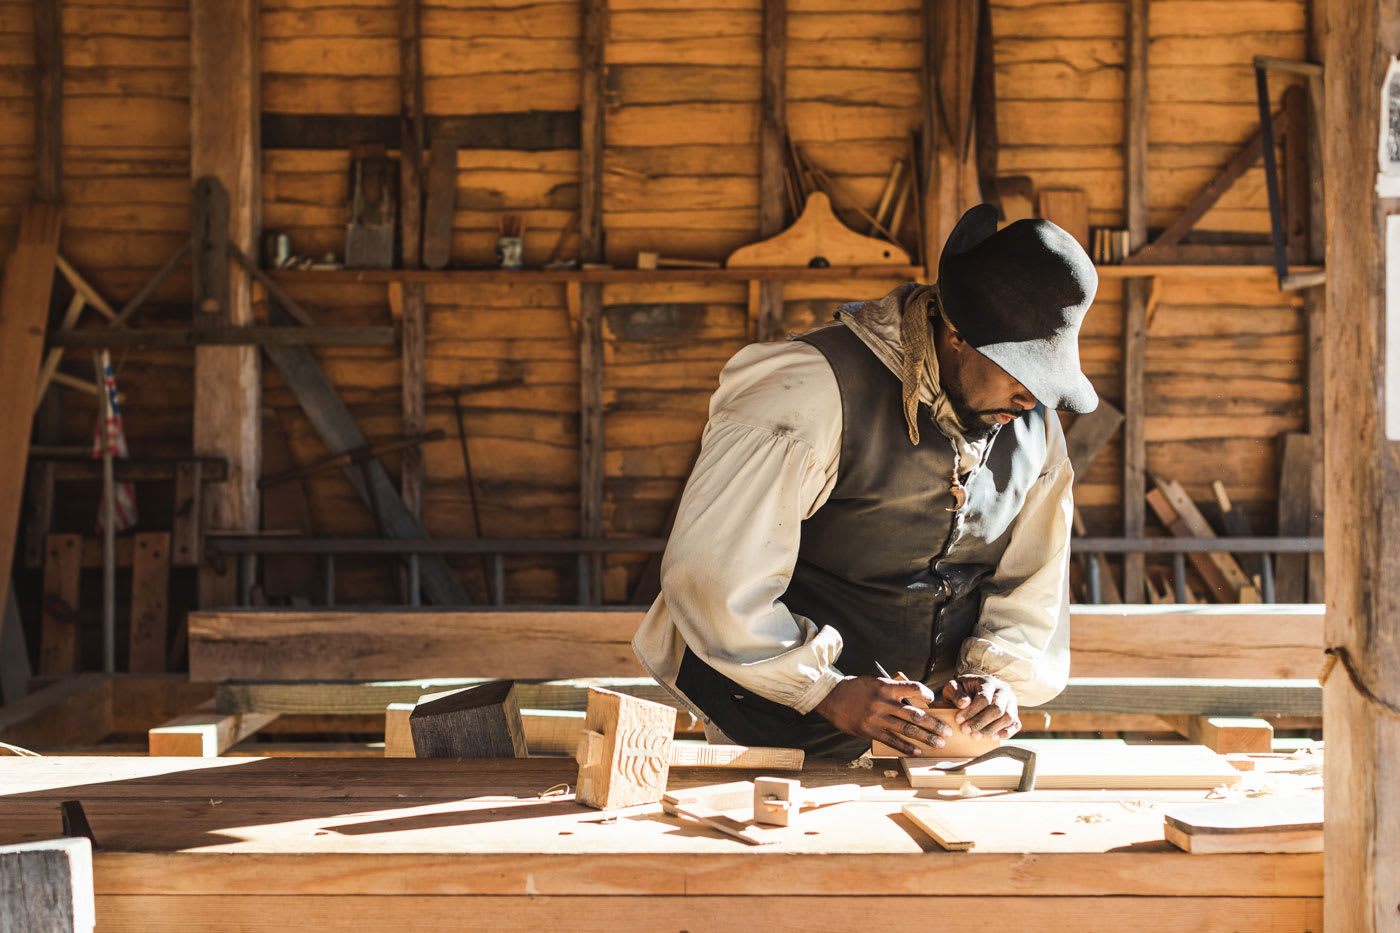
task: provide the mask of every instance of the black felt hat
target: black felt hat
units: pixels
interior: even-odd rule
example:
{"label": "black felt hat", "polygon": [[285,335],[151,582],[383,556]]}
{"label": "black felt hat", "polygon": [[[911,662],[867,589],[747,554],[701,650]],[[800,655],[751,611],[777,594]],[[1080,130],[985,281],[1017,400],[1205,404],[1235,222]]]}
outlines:
{"label": "black felt hat", "polygon": [[1048,220],[1020,219],[997,231],[997,211],[984,203],[967,210],[953,230],[940,256],[938,286],[944,314],[963,339],[1027,388],[1047,408],[1087,413],[1098,407],[1097,393],[1080,368],[1077,342],[1081,323],[1093,300],[1099,278],[1083,247],[1068,233]]}

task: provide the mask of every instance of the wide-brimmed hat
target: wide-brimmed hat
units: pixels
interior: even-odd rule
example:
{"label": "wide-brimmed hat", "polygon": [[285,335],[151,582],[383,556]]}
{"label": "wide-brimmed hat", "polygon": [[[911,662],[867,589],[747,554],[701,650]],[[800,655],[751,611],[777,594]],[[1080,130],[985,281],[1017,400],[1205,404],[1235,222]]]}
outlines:
{"label": "wide-brimmed hat", "polygon": [[1099,401],[1095,390],[1080,368],[1078,339],[1081,323],[1095,296],[1098,280],[1096,270],[1082,247],[1068,232],[1044,219],[1022,219],[997,230],[997,210],[984,203],[967,210],[950,234],[939,260],[938,292],[944,315],[964,340],[1018,381],[1048,408],[1082,413],[1094,410]]}

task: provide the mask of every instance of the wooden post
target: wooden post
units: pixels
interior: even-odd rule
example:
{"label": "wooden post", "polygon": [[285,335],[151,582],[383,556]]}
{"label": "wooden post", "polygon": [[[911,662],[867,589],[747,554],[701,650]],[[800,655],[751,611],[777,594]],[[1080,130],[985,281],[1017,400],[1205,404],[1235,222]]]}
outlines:
{"label": "wooden post", "polygon": [[[423,235],[423,150],[425,143],[420,8],[419,0],[399,0],[401,118],[400,123],[400,211],[401,263],[404,268],[418,268],[421,264]],[[409,436],[423,433],[425,422],[424,373],[426,341],[426,317],[425,288],[422,282],[403,282],[401,355],[402,435]],[[413,518],[421,520],[425,470],[421,445],[403,449],[400,485],[404,503]],[[408,594],[408,602],[416,604],[418,594]],[[450,244],[450,215],[447,236]]]}
{"label": "wooden post", "polygon": [[[219,181],[228,194],[228,241],[249,256],[257,256],[261,217],[259,121],[259,3],[255,0],[190,0],[191,85],[191,170],[193,179],[209,176]],[[257,481],[260,475],[260,360],[256,346],[200,346],[195,351],[193,442],[195,455],[224,457],[228,464],[228,481],[210,486],[203,498],[207,530],[257,530],[259,517]],[[253,322],[251,281],[240,269],[228,269],[228,304],[219,314],[227,326],[246,326]],[[236,577],[231,564],[224,574],[202,566],[199,575],[199,605],[233,604],[236,596]]]}
{"label": "wooden post", "polygon": [[44,597],[42,608],[39,673],[44,674],[76,673],[79,669],[80,647],[78,635],[78,612],[82,549],[80,535],[49,535],[47,540],[43,582]]}
{"label": "wooden post", "polygon": [[973,88],[977,64],[979,23],[982,4],[977,0],[923,0],[924,53],[923,58],[923,102],[921,170],[925,239],[923,260],[930,276],[936,275],[937,263],[943,246],[963,211],[979,201],[974,141]]}
{"label": "wooden post", "polygon": [[32,3],[36,71],[35,94],[35,200],[56,203],[62,201],[62,0],[42,0]]}
{"label": "wooden post", "polygon": [[[1144,382],[1148,280],[1137,278],[1123,280],[1123,375],[1124,385],[1123,534],[1131,539],[1143,536],[1145,526],[1146,460]],[[1147,108],[1148,0],[1128,0],[1125,78],[1125,215],[1131,250],[1140,249],[1147,242]],[[1140,554],[1124,555],[1123,600],[1132,603],[1143,602],[1145,558]]]}
{"label": "wooden post", "polygon": [[[763,67],[759,150],[760,166],[759,189],[759,237],[766,240],[782,231],[786,217],[785,157],[787,141],[785,97],[786,91],[786,0],[763,0]],[[784,302],[784,285],[780,280],[765,280],[758,284],[757,322],[754,336],[760,342],[781,339]]]}
{"label": "wooden post", "polygon": [[1395,930],[1400,902],[1400,798],[1394,791],[1400,760],[1400,639],[1400,444],[1386,422],[1396,420],[1395,368],[1400,365],[1400,295],[1395,264],[1400,232],[1393,231],[1400,204],[1377,198],[1377,142],[1384,124],[1381,89],[1389,63],[1400,50],[1400,37],[1392,26],[1400,19],[1400,0],[1357,0],[1327,5],[1325,94],[1328,119],[1325,184],[1330,219],[1327,245],[1326,482],[1330,495],[1325,519],[1327,608],[1325,641],[1337,662],[1324,681],[1324,722],[1329,780],[1325,782],[1324,927],[1338,931]]}
{"label": "wooden post", "polygon": [[128,667],[131,673],[163,673],[166,669],[166,648],[168,624],[168,596],[171,536],[167,531],[135,534],[132,555],[132,579]]}
{"label": "wooden post", "polygon": [[[600,262],[604,259],[602,195],[604,135],[604,53],[607,28],[607,0],[584,0],[582,7],[581,56],[580,217],[581,263]],[[602,380],[603,376],[602,305],[602,284],[584,283],[579,288],[580,403],[579,441],[580,449],[580,533],[583,538],[603,537],[602,515],[604,471]],[[581,601],[596,605],[602,599],[602,555],[589,556],[588,587],[580,587]]]}
{"label": "wooden post", "polygon": [[95,925],[95,906],[92,867],[92,844],[87,838],[77,837],[28,842],[0,847],[0,916],[5,919],[5,931],[59,933],[91,933]]}

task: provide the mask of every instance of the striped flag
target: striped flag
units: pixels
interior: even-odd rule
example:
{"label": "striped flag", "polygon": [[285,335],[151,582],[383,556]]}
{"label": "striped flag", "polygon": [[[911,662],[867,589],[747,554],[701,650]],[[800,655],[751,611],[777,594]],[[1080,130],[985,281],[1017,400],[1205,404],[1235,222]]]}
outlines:
{"label": "striped flag", "polygon": [[[100,410],[93,434],[92,458],[101,459],[104,452],[104,442],[114,459],[129,459],[129,454],[118,399],[118,395],[110,360],[104,352],[102,372],[110,417],[104,419]],[[130,482],[117,484],[114,488],[116,525],[115,530],[119,532],[133,527],[137,521],[137,512],[134,485]],[[103,531],[103,517],[106,513],[106,499],[104,495],[99,506],[97,528],[99,532]]]}

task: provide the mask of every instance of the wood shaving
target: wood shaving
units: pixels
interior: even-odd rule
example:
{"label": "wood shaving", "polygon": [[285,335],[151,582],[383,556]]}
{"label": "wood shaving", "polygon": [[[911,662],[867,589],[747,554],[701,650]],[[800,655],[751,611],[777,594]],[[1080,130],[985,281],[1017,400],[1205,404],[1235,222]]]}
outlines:
{"label": "wood shaving", "polygon": [[1093,813],[1081,814],[1076,817],[1076,821],[1084,823],[1095,823],[1106,822],[1110,820],[1109,816],[1102,812],[1091,812]]}
{"label": "wood shaving", "polygon": [[965,798],[975,797],[980,794],[980,790],[969,780],[964,780],[958,789],[959,796]]}
{"label": "wood shaving", "polygon": [[899,776],[899,772],[891,769],[883,770],[883,776],[886,778],[896,778]]}

